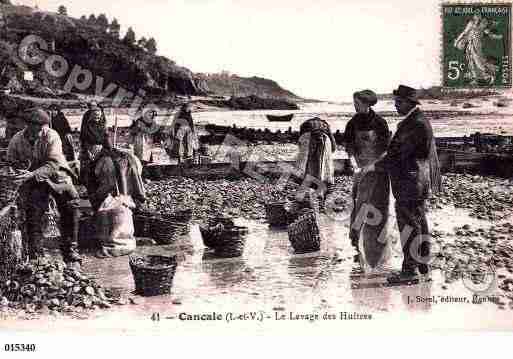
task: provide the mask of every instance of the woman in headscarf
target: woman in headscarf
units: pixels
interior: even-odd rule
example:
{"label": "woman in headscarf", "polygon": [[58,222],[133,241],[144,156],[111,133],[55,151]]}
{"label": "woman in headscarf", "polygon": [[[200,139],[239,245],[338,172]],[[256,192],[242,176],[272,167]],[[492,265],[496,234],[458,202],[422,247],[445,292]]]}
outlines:
{"label": "woman in headscarf", "polygon": [[158,126],[155,120],[157,113],[155,110],[146,110],[142,115],[134,121],[130,127],[131,142],[133,146],[135,155],[143,164],[151,161],[152,136],[159,130]]}
{"label": "woman in headscarf", "polygon": [[194,159],[199,148],[199,141],[194,126],[191,109],[189,103],[187,103],[182,105],[181,109],[178,112],[174,119],[172,126],[171,134],[166,143],[166,151],[171,158],[178,158],[178,162],[181,163]]}
{"label": "woman in headscarf", "polygon": [[51,120],[50,127],[56,131],[60,136],[63,147],[63,151],[67,161],[69,162],[77,160],[76,156],[73,141],[72,134],[72,130],[68,120],[63,113],[58,105],[53,104],[49,106],[49,112],[51,116]]}
{"label": "woman in headscarf", "polygon": [[[355,170],[353,189],[353,210],[351,214],[350,240],[355,249],[360,253],[362,243],[365,260],[372,267],[376,267],[382,261],[385,248],[385,232],[388,214],[390,192],[389,179],[386,173],[371,172],[361,175],[360,169],[376,161],[385,154],[390,140],[390,132],[386,121],[374,112],[372,108],[377,102],[377,96],[372,90],[365,90],[354,93],[353,97],[356,113],[347,124],[344,133],[344,140],[347,153]],[[365,223],[369,212],[366,208],[377,209],[381,214],[380,223],[373,225]],[[355,260],[361,260],[360,255],[356,255]]]}
{"label": "woman in headscarf", "polygon": [[301,171],[304,184],[309,188],[312,183],[322,201],[320,204],[322,209],[326,196],[331,190],[334,184],[334,171],[333,154],[336,150],[336,142],[327,122],[316,117],[305,121],[300,127],[300,136],[298,141],[299,151],[297,162],[297,166]]}
{"label": "woman in headscarf", "polygon": [[83,185],[88,186],[89,178],[92,174],[95,161],[97,160],[102,150],[107,149],[111,149],[111,145],[107,131],[106,124],[106,118],[102,108],[95,103],[91,103],[89,106],[89,110],[84,114],[82,121],[80,135],[80,141],[81,145],[80,158],[81,167],[80,174],[80,180]]}

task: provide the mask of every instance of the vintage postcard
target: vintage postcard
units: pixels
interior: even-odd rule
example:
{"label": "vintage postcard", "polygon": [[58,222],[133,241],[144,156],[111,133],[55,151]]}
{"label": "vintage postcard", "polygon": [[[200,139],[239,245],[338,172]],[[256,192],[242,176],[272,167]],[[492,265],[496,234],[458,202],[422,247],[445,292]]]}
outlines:
{"label": "vintage postcard", "polygon": [[513,331],[513,171],[512,2],[481,1],[457,2],[389,0],[180,1],[0,0],[0,352],[39,352],[43,349],[35,339],[16,340],[17,335],[120,335],[254,333],[308,335],[443,331],[509,332]]}

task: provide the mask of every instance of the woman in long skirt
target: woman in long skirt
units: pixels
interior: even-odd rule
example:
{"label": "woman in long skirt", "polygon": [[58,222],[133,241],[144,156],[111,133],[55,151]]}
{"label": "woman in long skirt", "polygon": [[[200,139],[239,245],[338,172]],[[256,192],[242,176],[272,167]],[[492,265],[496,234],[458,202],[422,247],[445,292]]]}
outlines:
{"label": "woman in long skirt", "polygon": [[[353,96],[356,113],[346,126],[344,134],[346,150],[354,167],[356,167],[353,188],[353,210],[351,214],[350,239],[352,244],[359,253],[354,260],[362,259],[373,268],[382,263],[386,247],[386,228],[389,212],[390,185],[388,175],[381,172],[371,172],[361,175],[359,169],[378,160],[386,152],[390,138],[390,132],[386,121],[374,112],[372,108],[377,102],[377,95],[371,90],[356,91]],[[373,220],[369,220],[371,216]]]}
{"label": "woman in long skirt", "polygon": [[336,143],[329,126],[327,122],[318,118],[313,118],[304,122],[300,128],[300,135],[298,143],[299,149],[299,153],[297,161],[297,166],[302,173],[303,185],[305,187],[315,189],[320,199],[320,204],[321,210],[324,205],[324,200],[333,187],[334,183],[334,172],[333,153],[336,149]]}
{"label": "woman in long skirt", "polygon": [[157,115],[156,111],[152,110],[147,110],[143,115],[135,120],[130,128],[131,142],[135,155],[143,164],[151,161],[151,156],[152,152],[151,149],[153,142],[153,135],[160,129],[154,119]]}
{"label": "woman in long skirt", "polygon": [[166,150],[170,158],[177,158],[179,163],[187,162],[193,160],[197,154],[199,149],[199,141],[194,126],[190,105],[186,102],[181,108],[174,119],[170,136],[166,142]]}

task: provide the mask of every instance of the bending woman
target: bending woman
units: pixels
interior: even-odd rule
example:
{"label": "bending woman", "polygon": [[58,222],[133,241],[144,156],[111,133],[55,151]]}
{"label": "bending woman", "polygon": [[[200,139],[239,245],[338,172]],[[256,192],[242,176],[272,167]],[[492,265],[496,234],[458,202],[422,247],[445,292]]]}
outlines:
{"label": "bending woman", "polygon": [[333,153],[336,149],[336,143],[329,126],[327,122],[316,117],[305,121],[300,127],[300,135],[298,143],[299,151],[297,166],[301,171],[304,186],[309,187],[313,184],[319,196],[322,200],[320,204],[323,208],[325,198],[332,188],[334,184],[334,172]]}

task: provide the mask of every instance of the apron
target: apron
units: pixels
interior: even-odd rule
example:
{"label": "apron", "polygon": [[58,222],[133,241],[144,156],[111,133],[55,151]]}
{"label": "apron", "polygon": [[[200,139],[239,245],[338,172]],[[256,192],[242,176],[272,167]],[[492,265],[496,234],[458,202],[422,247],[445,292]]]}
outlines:
{"label": "apron", "polygon": [[[386,251],[387,247],[386,238],[386,232],[389,213],[390,193],[390,187],[388,174],[383,172],[370,172],[362,176],[354,177],[353,193],[354,207],[352,215],[351,230],[354,230],[358,238],[358,244],[362,258],[362,263],[366,263],[373,269],[386,261]],[[355,158],[359,167],[363,167],[377,160],[379,156],[377,145],[378,136],[374,130],[367,131],[357,131],[355,135],[356,154]],[[369,218],[368,223],[363,222],[358,216],[362,216],[362,218]],[[372,215],[379,212],[378,218]],[[371,221],[369,217],[373,217]]]}

